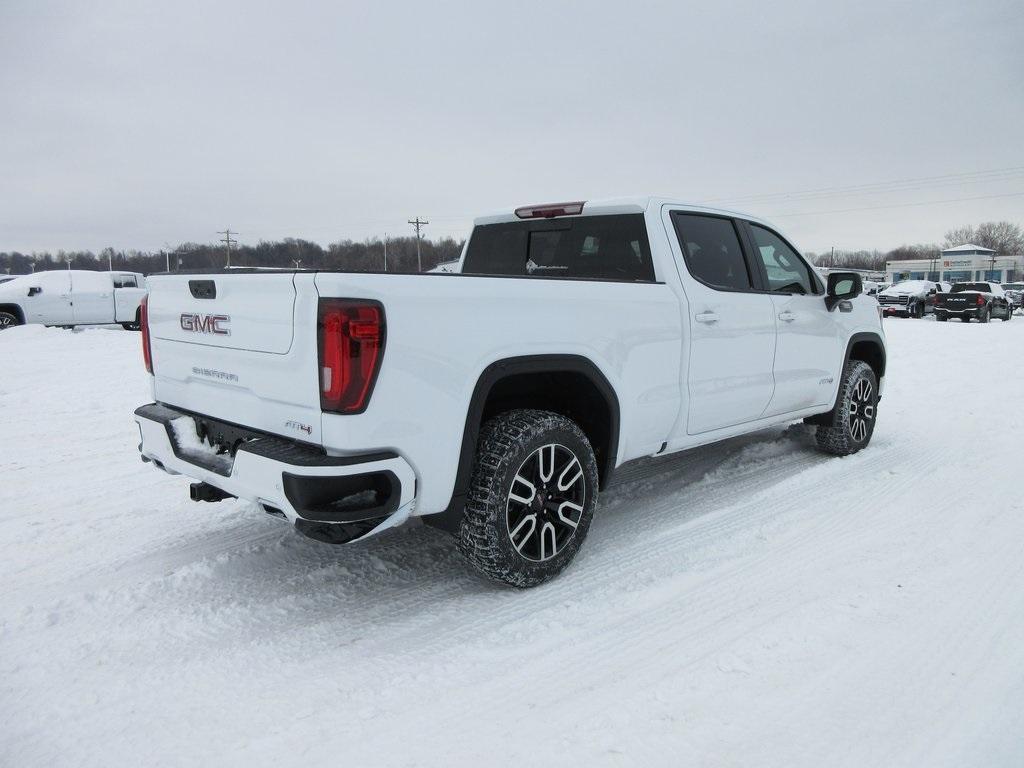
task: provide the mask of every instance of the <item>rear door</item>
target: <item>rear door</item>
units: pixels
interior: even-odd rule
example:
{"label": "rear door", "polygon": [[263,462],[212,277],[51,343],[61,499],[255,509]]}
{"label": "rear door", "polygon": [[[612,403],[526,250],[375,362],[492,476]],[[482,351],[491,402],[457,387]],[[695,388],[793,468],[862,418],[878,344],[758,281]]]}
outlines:
{"label": "rear door", "polygon": [[279,434],[307,442],[320,443],[320,408],[317,363],[317,296],[312,273],[269,272],[234,273],[206,275],[164,275],[149,277],[149,321],[157,401],[245,427]]}
{"label": "rear door", "polygon": [[89,324],[112,323],[114,318],[113,286],[109,272],[76,271],[71,273],[71,291],[74,322],[78,324]]}
{"label": "rear door", "polygon": [[[829,403],[834,389],[834,382],[845,351],[842,347],[843,337],[834,313],[827,311],[824,301],[824,288],[811,267],[786,240],[774,231],[759,224],[743,222],[755,260],[770,295],[777,322],[777,338],[773,369],[775,387],[771,402],[763,415],[775,416]],[[834,312],[844,311],[839,307]]]}
{"label": "rear door", "polygon": [[757,420],[770,402],[774,388],[773,373],[776,333],[772,300],[761,288],[742,246],[737,222],[728,217],[673,210],[670,215],[682,258],[678,264],[690,315],[690,349],[687,379],[688,401],[687,434],[693,435]]}

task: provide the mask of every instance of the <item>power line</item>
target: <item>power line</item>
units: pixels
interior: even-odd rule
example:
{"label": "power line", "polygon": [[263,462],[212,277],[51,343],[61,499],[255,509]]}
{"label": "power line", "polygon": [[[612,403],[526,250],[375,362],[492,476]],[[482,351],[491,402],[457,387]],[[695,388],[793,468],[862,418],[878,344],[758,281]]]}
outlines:
{"label": "power line", "polygon": [[697,201],[703,203],[726,202],[763,202],[774,198],[823,197],[838,196],[850,194],[872,194],[896,191],[907,191],[918,188],[922,185],[929,187],[971,183],[983,183],[1010,180],[1024,174],[1024,166],[1014,166],[1005,168],[922,177],[916,177],[858,184],[814,188],[784,192],[773,192],[708,199]]}
{"label": "power line", "polygon": [[237,240],[231,237],[232,234],[240,234],[237,232],[233,232],[228,228],[223,231],[218,231],[218,234],[222,234],[226,236],[220,240],[225,243],[226,247],[227,260],[226,267],[230,269],[231,245],[237,245]]}
{"label": "power line", "polygon": [[821,215],[897,208],[916,207],[951,203],[1002,198],[1007,197],[1024,196],[1024,191],[980,196],[920,202],[862,207],[821,211],[785,213],[771,214],[772,218],[805,216],[810,215]]}

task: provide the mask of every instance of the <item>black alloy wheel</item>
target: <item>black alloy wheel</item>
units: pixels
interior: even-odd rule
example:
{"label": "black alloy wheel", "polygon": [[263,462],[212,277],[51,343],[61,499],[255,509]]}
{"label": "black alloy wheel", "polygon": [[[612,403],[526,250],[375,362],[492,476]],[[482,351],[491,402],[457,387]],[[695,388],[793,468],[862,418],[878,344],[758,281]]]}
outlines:
{"label": "black alloy wheel", "polygon": [[521,556],[533,562],[541,562],[551,559],[561,551],[575,535],[586,504],[586,484],[582,465],[575,453],[564,445],[551,443],[536,449],[521,465],[513,478],[506,502],[505,519],[507,532],[512,545]]}
{"label": "black alloy wheel", "polygon": [[861,378],[854,386],[849,403],[848,416],[848,428],[852,439],[859,443],[864,441],[870,431],[875,414],[874,388],[872,382],[866,378]]}

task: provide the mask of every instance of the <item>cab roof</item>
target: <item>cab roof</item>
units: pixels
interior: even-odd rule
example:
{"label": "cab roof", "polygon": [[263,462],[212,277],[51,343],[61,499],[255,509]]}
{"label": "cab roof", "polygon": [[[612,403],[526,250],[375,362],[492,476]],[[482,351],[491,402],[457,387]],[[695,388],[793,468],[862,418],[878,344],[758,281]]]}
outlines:
{"label": "cab roof", "polygon": [[532,218],[548,218],[542,215],[532,217],[519,215],[515,212],[527,209],[556,209],[562,207],[582,204],[582,212],[578,214],[555,214],[559,218],[575,215],[604,215],[638,213],[644,213],[651,209],[667,205],[696,212],[741,218],[773,226],[767,221],[743,212],[701,205],[674,198],[654,196],[631,196],[629,197],[611,198],[571,202],[557,201],[549,203],[537,203],[520,206],[480,216],[474,219],[474,226],[522,221]]}

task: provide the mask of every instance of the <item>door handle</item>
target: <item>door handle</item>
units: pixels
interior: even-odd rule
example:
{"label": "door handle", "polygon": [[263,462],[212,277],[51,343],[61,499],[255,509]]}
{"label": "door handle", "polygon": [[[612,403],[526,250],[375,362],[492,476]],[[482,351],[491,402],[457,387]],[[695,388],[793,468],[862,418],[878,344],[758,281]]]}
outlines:
{"label": "door handle", "polygon": [[718,316],[715,312],[708,311],[702,312],[695,315],[695,321],[708,324],[717,322]]}
{"label": "door handle", "polygon": [[792,322],[796,319],[796,315],[792,312],[788,310],[783,311],[778,314],[778,319],[784,322]]}

